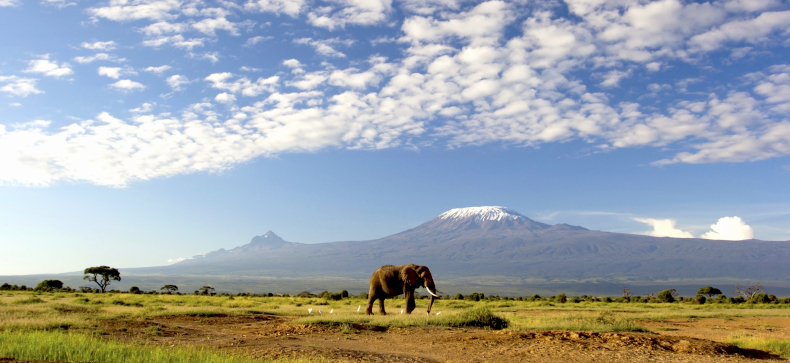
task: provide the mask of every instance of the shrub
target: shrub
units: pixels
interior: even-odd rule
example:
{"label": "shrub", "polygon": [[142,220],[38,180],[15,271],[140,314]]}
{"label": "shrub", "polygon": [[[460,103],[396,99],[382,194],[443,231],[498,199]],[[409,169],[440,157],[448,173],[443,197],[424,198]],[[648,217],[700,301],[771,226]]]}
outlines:
{"label": "shrub", "polygon": [[749,302],[762,304],[771,303],[772,301],[768,294],[764,293],[759,293],[761,294],[757,294],[748,301],[751,301]]}
{"label": "shrub", "polygon": [[554,301],[558,303],[565,303],[567,302],[567,298],[565,294],[564,293],[558,294],[560,295],[555,296]]}
{"label": "shrub", "polygon": [[675,301],[675,297],[676,291],[675,289],[668,289],[662,291],[658,293],[657,298],[658,301],[667,303],[671,303]]}
{"label": "shrub", "polygon": [[445,325],[457,327],[471,326],[472,327],[486,327],[494,329],[506,329],[509,323],[506,319],[494,315],[488,308],[482,307],[466,310],[462,313],[452,317],[448,316],[448,321],[436,321],[438,325]]}
{"label": "shrub", "polygon": [[463,300],[464,298],[463,294],[457,293],[454,298],[456,300]]}
{"label": "shrub", "polygon": [[603,298],[602,297],[602,301],[607,303],[611,303],[613,300],[609,297],[608,296]]}
{"label": "shrub", "polygon": [[700,304],[705,304],[707,299],[706,298],[704,295],[696,295],[694,301],[695,299],[695,303]]}
{"label": "shrub", "polygon": [[131,288],[130,286],[129,292],[133,294],[139,294],[141,293],[140,288],[136,286],[132,286]]}

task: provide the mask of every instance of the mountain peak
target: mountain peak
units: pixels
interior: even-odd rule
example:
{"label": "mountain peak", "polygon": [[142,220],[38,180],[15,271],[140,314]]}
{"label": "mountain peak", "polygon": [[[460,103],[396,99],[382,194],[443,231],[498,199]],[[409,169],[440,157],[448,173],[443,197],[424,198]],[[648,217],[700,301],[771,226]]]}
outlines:
{"label": "mountain peak", "polygon": [[517,212],[508,208],[499,206],[481,206],[479,207],[455,208],[441,214],[438,218],[445,220],[459,220],[473,217],[476,222],[513,220],[520,219],[528,219],[528,218]]}
{"label": "mountain peak", "polygon": [[265,234],[261,236],[257,236],[252,239],[251,244],[263,244],[282,243],[286,243],[283,239],[274,233],[273,231],[269,230]]}

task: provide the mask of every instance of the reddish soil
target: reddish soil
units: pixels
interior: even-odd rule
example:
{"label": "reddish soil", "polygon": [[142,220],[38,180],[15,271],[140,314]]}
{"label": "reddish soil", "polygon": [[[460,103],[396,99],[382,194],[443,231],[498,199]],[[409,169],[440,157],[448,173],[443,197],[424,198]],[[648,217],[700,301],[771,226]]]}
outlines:
{"label": "reddish soil", "polygon": [[[301,358],[313,358],[357,362],[615,362],[649,361],[654,362],[745,362],[760,359],[780,359],[764,352],[741,349],[731,345],[706,339],[711,326],[726,323],[707,319],[687,324],[693,329],[682,329],[686,321],[656,323],[675,326],[657,334],[570,332],[557,331],[539,332],[517,332],[454,328],[424,327],[382,329],[360,324],[347,327],[291,324],[292,317],[265,315],[250,316],[204,317],[169,317],[140,320],[109,321],[99,328],[106,336],[132,342],[144,342],[166,346],[195,345],[242,353],[255,357],[268,358],[288,357]],[[738,324],[736,319],[725,324]]]}

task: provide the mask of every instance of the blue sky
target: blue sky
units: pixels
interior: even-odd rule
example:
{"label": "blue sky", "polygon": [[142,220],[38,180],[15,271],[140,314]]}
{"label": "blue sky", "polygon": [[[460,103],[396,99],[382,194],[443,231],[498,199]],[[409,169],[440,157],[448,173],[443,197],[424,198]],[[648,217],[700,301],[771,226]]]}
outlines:
{"label": "blue sky", "polygon": [[602,230],[679,237],[790,240],[790,159],[790,2],[777,0],[678,1],[592,0],[520,2],[300,0],[202,1],[177,0],[41,1],[0,0],[0,273],[17,274],[72,271],[99,264],[126,267],[158,265],[211,250],[235,247],[271,229],[287,240],[307,243],[377,238],[411,228],[451,208],[502,204],[545,223],[569,223]]}

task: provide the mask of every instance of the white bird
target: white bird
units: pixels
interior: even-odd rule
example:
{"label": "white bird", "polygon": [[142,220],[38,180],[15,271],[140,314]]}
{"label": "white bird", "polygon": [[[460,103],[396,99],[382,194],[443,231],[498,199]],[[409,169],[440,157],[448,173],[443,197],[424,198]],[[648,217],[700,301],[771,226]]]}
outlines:
{"label": "white bird", "polygon": [[403,314],[404,310],[402,309],[400,313],[401,314]]}
{"label": "white bird", "polygon": [[357,310],[357,312],[360,312],[361,306],[360,304]]}
{"label": "white bird", "polygon": [[320,315],[321,314],[324,312],[321,310],[318,311]]}
{"label": "white bird", "polygon": [[435,314],[437,315],[437,316],[441,314],[441,312],[439,312]]}
{"label": "white bird", "polygon": [[308,314],[312,314],[312,308],[309,308],[308,310]]}
{"label": "white bird", "polygon": [[330,314],[333,314],[333,308],[330,312]]}

